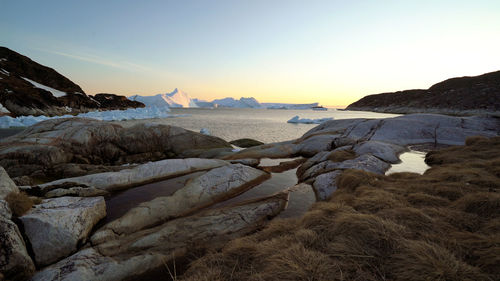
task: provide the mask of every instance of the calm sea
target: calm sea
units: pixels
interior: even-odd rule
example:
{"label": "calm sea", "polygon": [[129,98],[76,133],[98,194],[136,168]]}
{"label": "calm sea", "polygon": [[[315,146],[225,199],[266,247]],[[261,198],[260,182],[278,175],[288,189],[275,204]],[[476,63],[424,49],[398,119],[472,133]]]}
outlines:
{"label": "calm sea", "polygon": [[[171,114],[176,115],[182,115],[181,117],[160,119],[153,119],[152,121],[159,123],[177,126],[198,132],[203,128],[209,129],[211,135],[219,137],[227,141],[243,138],[252,138],[266,143],[283,141],[295,139],[302,136],[307,131],[318,125],[316,124],[293,124],[287,123],[288,120],[297,115],[301,118],[317,119],[330,117],[336,119],[363,118],[382,118],[399,116],[395,114],[387,114],[370,112],[354,111],[343,111],[332,109],[325,111],[301,110],[287,110],[220,108],[213,109],[195,108],[171,108]],[[123,125],[132,125],[138,121],[119,122]]]}

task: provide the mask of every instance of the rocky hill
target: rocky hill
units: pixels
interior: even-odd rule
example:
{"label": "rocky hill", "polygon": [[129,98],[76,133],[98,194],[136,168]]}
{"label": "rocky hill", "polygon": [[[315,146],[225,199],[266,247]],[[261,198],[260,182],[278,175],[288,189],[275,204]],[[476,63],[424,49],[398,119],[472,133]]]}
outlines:
{"label": "rocky hill", "polygon": [[[42,65],[35,62],[29,58],[4,47],[0,47],[0,98],[1,110],[3,114],[9,114],[13,116],[30,115],[47,115],[51,116],[55,115],[74,114],[96,110],[120,109],[130,107],[142,107],[145,105],[138,103],[123,103],[122,99],[117,97],[110,99],[103,98],[108,102],[102,103],[97,99],[87,95],[79,86],[53,69]],[[111,100],[119,101],[117,103],[110,102]]]}
{"label": "rocky hill", "polygon": [[496,115],[500,115],[500,71],[497,71],[477,76],[452,78],[436,84],[426,90],[420,89],[400,91],[391,93],[385,93],[367,96],[349,105],[346,109],[351,110],[361,110],[392,113],[435,113],[459,115],[491,114]]}

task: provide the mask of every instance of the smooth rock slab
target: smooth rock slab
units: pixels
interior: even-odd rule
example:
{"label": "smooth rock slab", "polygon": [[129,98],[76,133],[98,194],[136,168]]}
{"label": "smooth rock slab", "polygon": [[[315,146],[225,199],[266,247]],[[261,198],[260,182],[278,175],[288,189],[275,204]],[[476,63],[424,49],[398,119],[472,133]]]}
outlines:
{"label": "smooth rock slab", "polygon": [[398,155],[407,149],[405,147],[389,143],[377,141],[367,141],[362,143],[355,145],[353,149],[358,155],[367,154],[371,154],[376,157],[386,162],[394,164],[400,162]]}
{"label": "smooth rock slab", "polygon": [[151,201],[143,203],[127,212],[124,216],[106,225],[93,235],[92,241],[95,245],[106,241],[118,234],[131,233],[162,222],[175,218],[235,196],[268,179],[270,175],[260,170],[240,164],[233,164],[214,169],[189,181],[184,187],[176,191],[173,195],[164,197],[158,197]]}
{"label": "smooth rock slab", "polygon": [[103,197],[82,198],[78,197],[59,197],[61,198],[46,199],[39,205],[20,218],[24,226],[25,233],[31,244],[35,256],[35,260],[38,265],[47,265],[69,255],[77,250],[77,246],[86,240],[89,233],[94,225],[100,220],[106,216],[106,211],[105,202]]}
{"label": "smooth rock slab", "polygon": [[4,199],[10,192],[19,192],[19,189],[9,176],[3,167],[0,166],[0,199]]}
{"label": "smooth rock slab", "polygon": [[387,163],[370,154],[365,154],[353,159],[348,160],[341,162],[334,162],[330,160],[325,161],[315,165],[308,169],[299,177],[299,181],[306,181],[307,179],[314,178],[320,175],[334,170],[355,169],[362,170],[370,172],[379,174],[383,174],[390,168],[390,164]]}
{"label": "smooth rock slab", "polygon": [[26,246],[17,225],[8,218],[10,210],[8,212],[4,210],[2,216],[0,216],[0,272],[6,280],[24,280],[30,277],[33,272],[34,272],[35,268],[34,264],[31,258],[27,253]]}
{"label": "smooth rock slab", "polygon": [[281,193],[273,196],[222,209],[209,210],[194,216],[173,220],[154,228],[134,233],[129,236],[103,244],[93,248],[87,248],[57,263],[43,269],[33,277],[33,281],[92,280],[109,281],[138,279],[140,275],[163,266],[168,262],[183,255],[192,247],[213,248],[220,246],[231,239],[253,232],[263,226],[269,218],[277,215],[285,208],[288,198],[288,193]]}
{"label": "smooth rock slab", "polygon": [[337,170],[330,172],[317,176],[312,186],[316,197],[316,201],[322,201],[328,199],[337,189],[336,179],[342,172],[342,170]]}
{"label": "smooth rock slab", "polygon": [[74,187],[77,186],[90,187],[106,191],[110,191],[123,189],[169,178],[199,171],[206,170],[230,164],[226,161],[215,159],[209,159],[189,158],[187,159],[170,159],[142,164],[130,169],[126,169],[116,172],[110,172],[94,174],[78,177],[62,179],[36,186],[44,193],[50,190],[68,186]]}

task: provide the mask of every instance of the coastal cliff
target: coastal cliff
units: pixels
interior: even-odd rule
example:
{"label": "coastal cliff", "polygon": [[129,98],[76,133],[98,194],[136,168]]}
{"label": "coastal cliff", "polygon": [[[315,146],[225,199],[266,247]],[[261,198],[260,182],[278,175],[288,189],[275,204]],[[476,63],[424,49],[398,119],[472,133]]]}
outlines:
{"label": "coastal cliff", "polygon": [[407,114],[410,113],[433,113],[453,115],[467,115],[488,114],[500,116],[500,71],[496,71],[477,76],[469,77],[461,77],[448,79],[432,86],[428,89],[417,89],[371,95],[369,95],[349,105],[346,109],[349,110]]}

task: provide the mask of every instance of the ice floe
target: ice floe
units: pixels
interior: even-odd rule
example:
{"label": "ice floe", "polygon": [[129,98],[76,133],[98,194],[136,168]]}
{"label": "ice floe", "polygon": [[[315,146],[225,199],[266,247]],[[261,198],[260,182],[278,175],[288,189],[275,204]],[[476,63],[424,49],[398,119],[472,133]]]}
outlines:
{"label": "ice floe", "polygon": [[168,108],[164,107],[148,107],[144,108],[140,108],[123,110],[96,111],[79,114],[75,116],[71,115],[55,116],[51,117],[45,116],[22,116],[16,117],[4,116],[0,117],[0,128],[19,127],[23,127],[30,126],[42,121],[59,118],[82,117],[92,118],[105,121],[122,120],[147,119],[156,118],[178,117],[182,115],[172,115],[168,114]]}
{"label": "ice floe", "polygon": [[315,119],[301,118],[298,116],[294,116],[294,117],[287,121],[287,123],[292,123],[311,124],[320,124],[327,121],[333,120],[333,118],[325,118]]}

